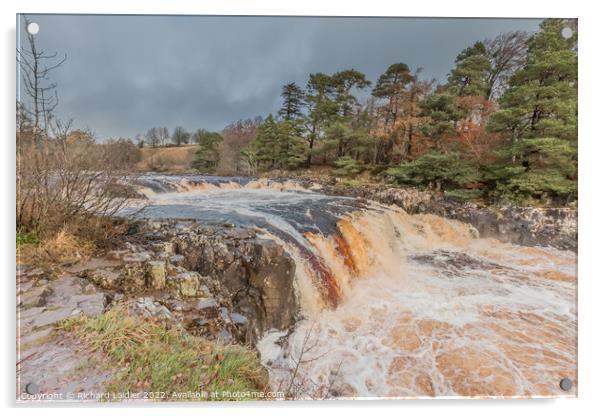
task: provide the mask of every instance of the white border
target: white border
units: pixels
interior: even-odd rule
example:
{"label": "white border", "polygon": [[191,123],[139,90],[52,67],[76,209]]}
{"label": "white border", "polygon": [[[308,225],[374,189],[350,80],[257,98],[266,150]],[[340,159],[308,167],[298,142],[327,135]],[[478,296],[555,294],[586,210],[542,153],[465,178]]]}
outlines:
{"label": "white border", "polygon": [[[602,18],[591,1],[585,2],[548,0],[539,2],[522,0],[482,1],[455,0],[451,1],[399,1],[303,0],[298,2],[237,0],[207,1],[165,0],[126,1],[121,0],[87,1],[61,0],[24,0],[11,4],[0,2],[3,40],[2,45],[2,70],[3,96],[0,102],[3,132],[0,153],[4,195],[2,207],[5,224],[2,242],[4,298],[2,310],[5,333],[2,344],[3,368],[1,382],[3,404],[15,413],[14,338],[15,331],[14,236],[14,186],[15,14],[19,12],[40,13],[207,14],[242,15],[422,16],[459,17],[579,17],[579,134],[580,242],[579,261],[579,399],[482,401],[478,400],[380,401],[272,403],[213,405],[181,405],[176,409],[161,405],[137,407],[85,408],[86,414],[121,414],[144,413],[149,415],[171,413],[185,414],[220,413],[236,411],[247,414],[302,414],[306,416],[308,412],[330,413],[334,411],[355,412],[365,414],[373,409],[381,413],[394,413],[424,411],[435,414],[456,415],[484,414],[493,415],[521,412],[544,412],[548,415],[562,415],[585,414],[596,408],[601,395],[600,356],[602,349],[600,326],[602,295],[602,274],[599,269],[602,207],[600,184],[602,177],[602,134],[600,124],[601,77],[600,46]],[[18,413],[81,414],[83,408],[71,406],[64,409],[53,407],[44,410],[33,407],[17,409]]]}

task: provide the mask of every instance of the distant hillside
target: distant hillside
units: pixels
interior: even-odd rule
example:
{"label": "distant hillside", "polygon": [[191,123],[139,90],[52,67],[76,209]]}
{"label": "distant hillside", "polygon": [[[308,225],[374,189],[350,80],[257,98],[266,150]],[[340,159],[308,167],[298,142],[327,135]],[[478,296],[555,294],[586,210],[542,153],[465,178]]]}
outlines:
{"label": "distant hillside", "polygon": [[190,145],[186,145],[170,147],[159,147],[155,148],[147,147],[141,149],[142,156],[142,160],[136,164],[135,169],[141,171],[177,172],[183,172],[192,171],[191,164],[198,146],[195,144]]}

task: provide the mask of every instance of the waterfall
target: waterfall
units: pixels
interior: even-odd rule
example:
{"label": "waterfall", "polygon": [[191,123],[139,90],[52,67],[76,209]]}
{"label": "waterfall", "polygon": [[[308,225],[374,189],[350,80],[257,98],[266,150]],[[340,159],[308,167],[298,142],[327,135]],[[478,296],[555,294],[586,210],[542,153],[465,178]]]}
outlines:
{"label": "waterfall", "polygon": [[145,217],[193,218],[205,221],[228,222],[261,230],[264,237],[278,240],[296,261],[295,283],[301,307],[300,320],[290,332],[267,332],[258,345],[264,366],[269,370],[272,387],[302,398],[343,397],[486,396],[545,396],[562,394],[557,382],[565,376],[576,381],[576,253],[551,248],[518,246],[480,237],[470,225],[432,215],[410,215],[398,208],[312,192],[292,182],[212,177],[180,177],[151,175],[140,182],[149,200]]}

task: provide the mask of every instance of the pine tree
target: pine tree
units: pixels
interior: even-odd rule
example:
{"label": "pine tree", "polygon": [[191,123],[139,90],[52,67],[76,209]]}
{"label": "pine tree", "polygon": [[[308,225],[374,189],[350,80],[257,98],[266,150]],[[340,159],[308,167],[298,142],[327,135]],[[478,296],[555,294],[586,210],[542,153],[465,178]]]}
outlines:
{"label": "pine tree", "polygon": [[311,165],[311,160],[314,147],[319,137],[321,137],[323,130],[336,118],[339,107],[336,101],[335,90],[331,76],[321,73],[310,74],[307,86],[306,100],[308,107],[308,124],[309,130],[306,137],[309,149],[306,163],[308,167]]}
{"label": "pine tree", "polygon": [[307,147],[304,139],[299,136],[297,131],[297,127],[294,122],[286,120],[278,121],[270,114],[263,123],[258,128],[257,136],[252,143],[252,147],[254,151],[253,155],[259,168],[266,170],[277,168],[283,168],[292,169],[298,167],[307,160]]}
{"label": "pine tree", "polygon": [[435,141],[435,148],[439,149],[443,149],[443,140],[447,137],[456,133],[456,123],[466,115],[456,104],[453,97],[447,94],[435,94],[430,96],[419,104],[422,110],[419,116],[430,117],[429,121],[422,125],[421,129],[424,135]]}
{"label": "pine tree", "polygon": [[547,203],[551,198],[563,203],[567,203],[577,198],[577,150],[573,143],[563,139],[553,138],[532,138],[518,141],[511,145],[499,151],[499,158],[496,165],[490,168],[486,178],[495,182],[495,189],[490,193],[493,198],[514,202],[521,202],[536,199]]}
{"label": "pine tree", "polygon": [[426,153],[414,161],[405,163],[401,165],[387,170],[386,174],[392,182],[399,184],[410,185],[428,188],[434,188],[438,190],[450,190],[461,188],[468,184],[478,180],[478,172],[475,166],[464,158],[459,152],[448,152],[444,153],[436,151],[432,151]]}
{"label": "pine tree", "polygon": [[563,38],[561,32],[566,23],[563,19],[548,19],[542,22],[540,32],[536,33],[528,42],[527,64],[511,77],[508,88],[500,100],[500,110],[493,115],[489,122],[489,131],[499,132],[514,141],[522,138],[554,137],[576,141],[577,135],[577,57],[576,46],[577,36],[576,32],[568,39]]}
{"label": "pine tree", "polygon": [[492,67],[485,45],[481,42],[477,42],[470,47],[463,50],[457,57],[455,61],[456,66],[450,73],[448,77],[448,89],[451,94],[458,96],[482,96],[487,97],[489,92],[489,85],[488,80]]}
{"label": "pine tree", "polygon": [[332,75],[331,81],[335,91],[335,101],[339,108],[339,112],[340,116],[345,117],[349,116],[352,111],[354,106],[358,105],[357,98],[352,93],[353,89],[363,90],[371,84],[369,80],[366,79],[364,74],[356,70],[352,69],[338,72]]}
{"label": "pine tree", "polygon": [[402,93],[415,79],[407,65],[403,63],[397,63],[389,66],[385,73],[380,76],[372,92],[373,97],[387,100],[388,102],[385,120],[395,126],[401,104],[404,97]]}
{"label": "pine tree", "polygon": [[305,92],[293,82],[283,86],[281,96],[283,100],[282,106],[278,113],[284,120],[294,120],[302,116],[302,109],[305,104],[304,100],[305,98]]}
{"label": "pine tree", "polygon": [[199,144],[199,148],[195,154],[195,158],[192,163],[193,168],[201,172],[213,172],[219,162],[219,158],[218,145],[223,141],[223,137],[219,133],[206,131],[208,130],[200,129],[193,134],[193,141]]}

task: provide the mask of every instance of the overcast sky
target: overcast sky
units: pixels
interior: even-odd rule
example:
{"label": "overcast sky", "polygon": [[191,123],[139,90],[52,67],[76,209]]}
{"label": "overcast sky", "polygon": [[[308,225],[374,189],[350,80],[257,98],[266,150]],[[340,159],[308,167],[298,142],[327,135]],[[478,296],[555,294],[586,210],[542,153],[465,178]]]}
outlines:
{"label": "overcast sky", "polygon": [[[63,118],[73,118],[77,127],[89,127],[101,139],[112,137],[133,137],[153,126],[167,126],[171,130],[179,124],[190,130],[201,128],[218,131],[234,120],[276,112],[280,105],[280,86],[293,81],[304,87],[311,72],[329,73],[352,68],[362,71],[373,83],[391,63],[404,62],[412,68],[423,67],[422,77],[444,81],[458,53],[473,42],[513,30],[536,31],[540,19],[469,19],[248,17],[31,15],[30,20],[39,23],[40,30],[36,37],[39,49],[68,55],[67,62],[51,76],[57,82],[60,102],[57,114]],[[25,40],[23,26],[20,40]]]}

